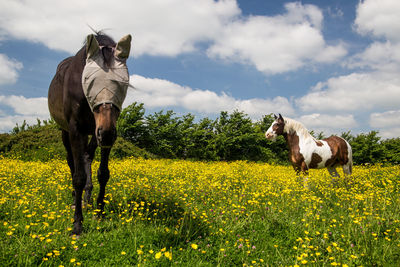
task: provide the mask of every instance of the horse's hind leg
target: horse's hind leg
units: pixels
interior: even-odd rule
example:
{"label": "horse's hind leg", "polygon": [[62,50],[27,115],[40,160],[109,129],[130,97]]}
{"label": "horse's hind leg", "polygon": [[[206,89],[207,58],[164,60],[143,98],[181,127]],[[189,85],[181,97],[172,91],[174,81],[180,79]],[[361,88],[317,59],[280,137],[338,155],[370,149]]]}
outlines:
{"label": "horse's hind leg", "polygon": [[345,181],[346,185],[348,185],[350,180],[351,179],[349,179],[352,173],[352,162],[348,162],[348,163],[342,166],[344,174],[345,174]]}
{"label": "horse's hind leg", "polygon": [[109,156],[111,149],[112,148],[101,148],[101,159],[100,166],[98,170],[98,180],[100,187],[99,194],[97,200],[97,205],[100,210],[101,214],[104,210],[104,204],[105,188],[110,176],[108,165]]}
{"label": "horse's hind leg", "polygon": [[95,153],[97,146],[97,141],[95,136],[93,135],[89,143],[88,147],[87,152],[85,155],[85,171],[87,175],[87,178],[84,190],[85,190],[84,200],[86,204],[90,204],[92,203],[91,198],[93,186],[92,181],[91,163],[92,163]]}
{"label": "horse's hind leg", "polygon": [[329,167],[327,168],[329,172],[332,177],[337,178],[335,177],[339,178],[340,176],[335,167]]}
{"label": "horse's hind leg", "polygon": [[342,166],[344,174],[347,175],[351,175],[352,173],[352,164],[350,163],[348,163]]}
{"label": "horse's hind leg", "polygon": [[327,168],[329,172],[332,177],[332,181],[334,184],[338,182],[337,181],[338,179],[336,178],[340,178],[340,176],[335,167],[327,167]]}

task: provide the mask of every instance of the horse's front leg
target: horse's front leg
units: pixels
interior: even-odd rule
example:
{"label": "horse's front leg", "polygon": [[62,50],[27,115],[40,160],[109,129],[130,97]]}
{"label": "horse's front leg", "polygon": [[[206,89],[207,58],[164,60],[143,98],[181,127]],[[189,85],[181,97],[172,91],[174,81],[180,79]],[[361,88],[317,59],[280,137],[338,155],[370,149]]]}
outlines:
{"label": "horse's front leg", "polygon": [[296,173],[296,178],[298,183],[302,183],[304,187],[304,188],[308,188],[308,168],[305,162],[303,161],[299,163],[295,162],[292,162],[292,165]]}
{"label": "horse's front leg", "polygon": [[[62,140],[65,148],[67,152],[67,162],[69,166],[71,174],[71,177],[73,177],[75,171],[73,153],[72,155],[72,150],[70,141],[69,132],[62,130]],[[72,193],[73,201],[75,201],[75,191],[73,189]],[[75,207],[75,202],[74,202],[72,206]]]}
{"label": "horse's front leg", "polygon": [[70,135],[71,148],[74,162],[74,171],[72,179],[74,189],[75,193],[75,203],[74,222],[74,226],[71,234],[79,235],[82,231],[82,224],[83,220],[82,209],[82,196],[83,190],[85,186],[87,177],[87,173],[85,167],[86,166],[85,159],[85,153],[87,146],[87,135],[82,135],[77,131],[71,130],[69,135]]}
{"label": "horse's front leg", "polygon": [[101,148],[101,159],[100,166],[98,170],[98,180],[100,187],[99,196],[98,194],[97,203],[98,209],[100,209],[100,214],[102,214],[104,210],[104,204],[105,188],[110,176],[109,168],[108,167],[109,156],[111,149],[112,148]]}
{"label": "horse's front leg", "polygon": [[303,180],[304,188],[309,189],[309,180],[308,182],[309,169],[306,163],[303,161],[301,165],[301,170],[304,176]]}
{"label": "horse's front leg", "polygon": [[95,136],[93,135],[89,143],[87,151],[85,155],[85,171],[87,175],[87,178],[86,183],[84,189],[85,190],[84,201],[87,204],[92,204],[91,198],[93,187],[92,180],[92,176],[91,165],[94,158],[95,153],[97,146],[97,141]]}
{"label": "horse's front leg", "polygon": [[308,182],[308,178],[309,170],[307,165],[304,160],[300,164],[294,165],[293,166],[296,172],[298,179],[299,177],[299,182],[303,183],[304,188],[309,188]]}

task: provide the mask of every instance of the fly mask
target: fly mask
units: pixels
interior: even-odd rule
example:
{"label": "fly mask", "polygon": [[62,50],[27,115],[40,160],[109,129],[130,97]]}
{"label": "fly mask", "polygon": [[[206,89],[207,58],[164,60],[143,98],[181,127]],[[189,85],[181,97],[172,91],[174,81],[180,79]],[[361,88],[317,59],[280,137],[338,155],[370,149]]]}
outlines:
{"label": "fly mask", "polygon": [[83,90],[92,111],[98,106],[105,103],[110,103],[115,106],[120,110],[122,109],[122,105],[127,93],[127,89],[129,84],[129,76],[128,69],[126,65],[126,61],[129,56],[131,43],[131,35],[127,35],[118,42],[115,47],[110,47],[107,49],[112,49],[112,56],[108,59],[104,57],[104,53],[101,51],[106,47],[101,47],[93,34],[92,34],[87,37],[87,43],[86,48],[87,54],[86,63],[82,75],[82,84]]}

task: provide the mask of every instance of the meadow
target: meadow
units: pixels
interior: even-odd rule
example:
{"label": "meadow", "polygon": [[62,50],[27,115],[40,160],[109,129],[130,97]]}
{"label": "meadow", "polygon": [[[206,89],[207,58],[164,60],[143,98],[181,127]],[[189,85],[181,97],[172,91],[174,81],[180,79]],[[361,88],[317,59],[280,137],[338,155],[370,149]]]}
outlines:
{"label": "meadow", "polygon": [[[391,266],[400,264],[400,166],[355,166],[352,177],[332,181],[326,170],[314,170],[310,172],[307,187],[295,174],[291,167],[238,161],[234,162],[200,162],[132,158],[110,161],[111,178],[107,186],[106,207],[102,217],[98,217],[96,207],[89,204],[84,209],[84,232],[80,237],[70,236],[73,218],[71,177],[65,160],[55,160],[44,162],[0,158],[0,266],[7,266],[255,266]],[[98,162],[93,163],[94,189],[93,196],[97,197],[98,185],[95,177]]]}

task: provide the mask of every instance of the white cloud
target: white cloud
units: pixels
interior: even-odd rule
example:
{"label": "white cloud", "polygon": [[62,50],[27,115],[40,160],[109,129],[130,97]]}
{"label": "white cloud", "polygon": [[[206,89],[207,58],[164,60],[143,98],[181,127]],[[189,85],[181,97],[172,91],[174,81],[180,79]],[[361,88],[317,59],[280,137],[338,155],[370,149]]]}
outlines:
{"label": "white cloud", "polygon": [[314,113],[315,114],[304,115],[297,119],[300,121],[305,125],[306,125],[311,128],[325,128],[338,129],[336,128],[350,129],[353,127],[357,126],[357,122],[355,120],[353,115],[334,115]]}
{"label": "white cloud", "polygon": [[312,5],[305,5],[297,2],[285,4],[286,14],[271,17],[263,16],[256,16],[244,18],[231,23],[224,28],[220,36],[215,41],[208,50],[208,56],[243,63],[252,64],[260,71],[267,74],[275,74],[295,70],[307,64],[324,63],[331,63],[343,57],[347,52],[343,44],[332,46],[327,45],[322,35],[321,31],[323,16],[321,10]]}
{"label": "white cloud", "polygon": [[98,30],[107,28],[111,34],[119,38],[130,32],[133,36],[133,43],[132,50],[135,55],[145,54],[174,56],[181,53],[193,51],[197,42],[209,41],[217,36],[221,28],[234,17],[241,13],[235,0],[222,0],[218,1],[210,0],[175,0],[163,1],[149,0],[145,1],[139,0],[122,0],[117,2],[102,0],[96,0],[82,1],[78,0],[64,1],[41,0],[37,1],[23,1],[5,0],[0,2],[0,36],[7,38],[11,37],[43,43],[52,49],[56,49],[75,53],[81,46],[85,36],[91,32],[87,24]]}
{"label": "white cloud", "polygon": [[142,103],[151,108],[160,107],[165,107],[178,106],[181,98],[191,92],[193,90],[191,88],[182,86],[166,80],[154,78],[148,78],[138,75],[132,75],[130,78],[130,83],[133,84],[136,89],[134,90],[128,90],[127,98],[124,103],[124,107],[130,104],[135,101]]}
{"label": "white cloud", "polygon": [[256,98],[245,100],[237,100],[236,105],[238,109],[243,111],[252,117],[256,118],[260,118],[261,116],[273,113],[280,113],[290,115],[294,114],[294,110],[290,102],[285,97],[277,96],[278,97],[264,99]]}
{"label": "white cloud", "polygon": [[8,106],[13,108],[14,112],[21,115],[29,115],[41,117],[49,117],[49,114],[47,102],[47,98],[43,97],[33,98],[26,98],[23,96],[17,96],[13,95],[9,96],[4,96],[0,96],[0,104]]}
{"label": "white cloud", "polygon": [[155,78],[146,78],[139,75],[132,75],[131,82],[137,89],[128,91],[128,96],[124,103],[124,107],[135,101],[143,103],[148,107],[182,107],[190,111],[211,114],[216,114],[222,111],[232,111],[236,109],[244,112],[254,118],[259,118],[263,115],[275,112],[291,115],[294,111],[288,99],[282,97],[278,97],[271,99],[266,99],[256,98],[243,100],[235,98],[224,93],[220,94],[207,90],[193,89],[189,87],[182,86],[169,81]]}
{"label": "white cloud", "polygon": [[16,82],[18,78],[18,70],[19,70],[23,67],[22,63],[18,62],[17,60],[8,58],[5,54],[0,54],[0,84],[12,84]]}
{"label": "white cloud", "polygon": [[308,64],[335,62],[347,53],[344,44],[327,45],[322,35],[323,13],[316,5],[303,5],[298,2],[285,4],[286,11],[283,15],[244,17],[235,0],[177,0],[161,1],[121,0],[116,3],[103,0],[78,1],[80,0],[62,1],[40,0],[40,2],[4,0],[0,4],[0,35],[4,38],[16,38],[42,43],[50,48],[75,53],[82,45],[85,35],[91,32],[86,23],[97,29],[110,29],[110,33],[118,38],[128,33],[133,35],[132,53],[137,56],[146,54],[155,55],[172,56],[196,50],[196,45],[207,42],[210,46],[207,52],[210,57],[226,59],[242,63],[252,64],[260,71],[267,74],[272,74],[295,70]]}
{"label": "white cloud", "polygon": [[319,83],[306,95],[296,100],[296,104],[304,111],[354,111],[359,110],[368,111],[373,110],[378,108],[383,109],[390,109],[398,107],[400,96],[400,77],[394,75],[376,72],[378,73],[354,73],[347,75],[331,78],[324,82]]}
{"label": "white cloud", "polygon": [[[361,118],[367,116],[371,113],[369,127],[378,128],[382,137],[394,137],[400,127],[399,123],[395,122],[399,115],[397,111],[400,99],[400,78],[398,74],[400,70],[400,38],[398,34],[400,30],[400,2],[387,0],[377,1],[365,0],[358,3],[356,18],[354,25],[357,32],[363,35],[369,35],[373,38],[379,38],[378,42],[374,41],[364,50],[350,57],[343,65],[355,72],[344,75],[330,78],[325,81],[317,83],[306,95],[295,100],[297,107],[304,112],[317,113],[321,112],[338,114],[341,116],[350,112]],[[323,121],[334,121],[352,128],[351,124],[356,120],[351,116],[344,115],[343,121],[339,119],[320,119],[313,114],[312,116],[307,115],[300,118],[306,120],[311,126],[329,130]],[[362,125],[365,132],[366,125]],[[339,127],[333,124],[332,128]]]}
{"label": "white cloud", "polygon": [[41,118],[36,116],[16,115],[9,115],[7,116],[0,116],[0,132],[8,132],[12,130],[16,125],[17,123],[20,127],[22,125],[24,121],[29,125],[36,125],[37,123],[37,119],[48,119],[48,117]]}
{"label": "white cloud", "polygon": [[363,51],[364,52],[359,53],[352,57],[346,65],[350,68],[366,68],[374,70],[378,70],[384,72],[400,72],[400,43],[392,43],[389,41],[385,42],[374,42]]}
{"label": "white cloud", "polygon": [[383,139],[398,138],[400,137],[400,127],[396,127],[394,128],[387,128],[379,130],[379,137],[380,135]]}
{"label": "white cloud", "polygon": [[339,135],[343,132],[354,131],[359,125],[352,114],[340,115],[325,114],[315,113],[304,115],[295,118],[296,120],[301,122],[309,131],[312,131],[317,134],[319,133],[323,133],[323,136],[327,137],[331,135]]}
{"label": "white cloud", "polygon": [[400,127],[400,110],[390,110],[392,111],[388,111],[381,113],[372,113],[370,116],[370,126],[376,128],[396,127]]}
{"label": "white cloud", "polygon": [[17,96],[13,95],[9,96],[0,95],[0,106],[7,107],[13,109],[15,115],[7,114],[0,109],[0,132],[6,132],[11,130],[15,127],[17,122],[20,126],[23,122],[25,120],[27,124],[32,125],[36,124],[38,119],[42,120],[49,119],[50,117],[47,104],[47,98],[43,97],[35,98],[26,98],[22,96]]}
{"label": "white cloud", "polygon": [[337,7],[333,8],[329,7],[327,9],[328,14],[333,18],[343,18],[344,14],[343,10]]}
{"label": "white cloud", "polygon": [[356,14],[355,26],[357,31],[361,34],[365,35],[370,34],[375,37],[383,37],[388,40],[397,42],[400,41],[400,34],[399,36],[400,28],[400,1],[396,0],[366,0],[360,2],[357,7]]}
{"label": "white cloud", "polygon": [[378,113],[374,113],[370,114],[370,118],[369,123],[371,127],[375,130],[379,131],[379,135],[384,139],[389,138],[396,138],[400,137],[400,110],[391,110],[386,112]]}

